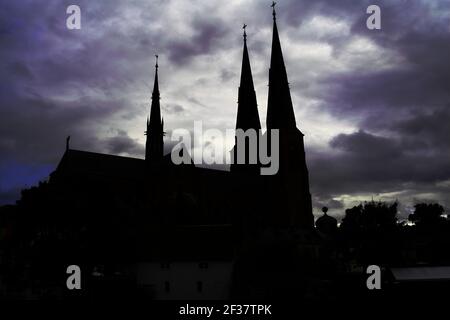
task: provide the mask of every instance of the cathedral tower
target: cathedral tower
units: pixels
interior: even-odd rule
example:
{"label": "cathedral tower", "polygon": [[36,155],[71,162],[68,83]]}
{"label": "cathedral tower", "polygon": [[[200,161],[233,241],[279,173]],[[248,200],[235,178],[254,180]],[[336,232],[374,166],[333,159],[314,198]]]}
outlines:
{"label": "cathedral tower", "polygon": [[287,75],[278,32],[274,1],[273,6],[273,29],[272,48],[269,75],[269,85],[267,115],[266,121],[268,133],[274,129],[279,129],[279,153],[280,165],[275,182],[271,188],[276,203],[273,214],[277,224],[306,228],[313,228],[313,222],[311,198],[309,188],[309,177],[305,156],[303,133],[297,128]]}
{"label": "cathedral tower", "polygon": [[163,127],[163,120],[161,119],[160,100],[160,96],[158,80],[158,55],[156,55],[155,75],[154,86],[152,94],[152,102],[151,107],[150,116],[147,120],[146,142],[145,159],[147,162],[156,163],[161,161],[163,157],[163,146],[164,148],[163,139],[164,134]]}
{"label": "cathedral tower", "polygon": [[[236,125],[236,130],[240,129],[240,130],[246,131],[252,128],[256,134],[254,140],[245,139],[245,164],[238,164],[237,159],[236,150],[237,138],[235,138],[234,157],[234,161],[230,169],[233,172],[250,173],[259,175],[260,171],[260,167],[258,164],[258,135],[261,128],[260,120],[257,105],[257,101],[254,86],[250,62],[247,46],[247,41],[246,26],[244,23],[244,39],[243,54],[241,72],[240,84],[238,92],[238,105]],[[256,163],[251,165],[250,158],[250,151],[253,147]]]}

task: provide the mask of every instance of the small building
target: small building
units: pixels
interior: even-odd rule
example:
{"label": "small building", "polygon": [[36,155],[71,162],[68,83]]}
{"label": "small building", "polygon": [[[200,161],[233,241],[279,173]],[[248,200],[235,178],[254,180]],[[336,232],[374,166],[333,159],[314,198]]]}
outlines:
{"label": "small building", "polygon": [[141,246],[144,250],[138,259],[135,272],[138,289],[147,296],[157,300],[180,300],[185,299],[216,300],[227,299],[230,294],[233,266],[235,252],[233,245],[231,225],[198,225],[194,226],[180,226],[164,230],[164,242]]}
{"label": "small building", "polygon": [[406,303],[417,303],[430,302],[435,303],[448,299],[448,293],[450,290],[450,266],[414,266],[410,267],[392,267],[387,270],[387,277],[389,285],[388,289],[391,295],[397,299]]}

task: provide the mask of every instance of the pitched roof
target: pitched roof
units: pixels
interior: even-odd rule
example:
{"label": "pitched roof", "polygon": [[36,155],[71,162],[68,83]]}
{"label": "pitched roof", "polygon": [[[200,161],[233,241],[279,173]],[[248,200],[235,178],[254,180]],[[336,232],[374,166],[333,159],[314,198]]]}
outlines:
{"label": "pitched roof", "polygon": [[145,161],[142,159],[105,154],[70,149],[66,151],[56,169],[55,173],[74,173],[96,175],[102,175],[109,176],[114,172],[114,176],[118,177],[122,176],[132,178],[141,178],[143,170],[145,169]]}

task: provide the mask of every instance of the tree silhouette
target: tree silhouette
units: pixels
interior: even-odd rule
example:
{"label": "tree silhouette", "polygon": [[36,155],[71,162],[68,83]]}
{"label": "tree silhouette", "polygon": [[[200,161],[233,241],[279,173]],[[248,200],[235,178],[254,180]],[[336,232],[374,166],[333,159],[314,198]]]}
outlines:
{"label": "tree silhouette", "polygon": [[397,211],[398,203],[396,202],[390,205],[384,202],[378,202],[370,201],[372,202],[367,202],[346,210],[346,214],[343,219],[341,227],[344,229],[356,230],[354,229],[384,229],[396,226],[397,222]]}
{"label": "tree silhouette", "polygon": [[378,202],[370,201],[346,210],[346,214],[340,226],[340,233],[344,249],[347,253],[347,259],[356,259],[365,264],[374,263],[378,263],[395,262],[399,255],[398,253],[399,249],[398,233],[400,225],[397,222],[397,210],[398,204],[397,202],[390,204],[383,202]]}
{"label": "tree silhouette", "polygon": [[436,224],[443,220],[442,215],[444,212],[444,207],[436,203],[429,203],[431,204],[423,203],[419,203],[414,206],[415,208],[414,213],[409,215],[408,219],[418,225],[431,225]]}

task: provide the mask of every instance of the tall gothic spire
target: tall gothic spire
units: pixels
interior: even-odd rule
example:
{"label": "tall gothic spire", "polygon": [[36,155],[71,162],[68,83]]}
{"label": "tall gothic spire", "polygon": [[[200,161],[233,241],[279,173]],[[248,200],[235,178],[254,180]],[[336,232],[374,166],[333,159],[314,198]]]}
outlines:
{"label": "tall gothic spire", "polygon": [[257,130],[261,128],[260,120],[257,105],[257,101],[253,81],[251,68],[247,46],[247,36],[245,28],[248,26],[244,24],[244,44],[240,84],[238,94],[238,109],[237,114],[236,129],[241,129],[246,130],[251,128]]}
{"label": "tall gothic spire", "polygon": [[275,224],[287,225],[302,228],[309,229],[313,227],[314,223],[312,208],[311,195],[309,189],[309,175],[305,158],[304,139],[303,135],[296,125],[295,115],[291,98],[287,74],[281,47],[277,26],[275,7],[276,2],[272,2],[273,28],[272,48],[269,75],[269,87],[267,113],[267,128],[269,133],[273,129],[279,129],[279,170],[277,174],[279,178],[278,182],[271,184],[271,196],[275,198],[274,203],[278,204],[272,210],[277,214]]}
{"label": "tall gothic spire", "polygon": [[[241,129],[245,131],[249,129],[254,129],[256,132],[256,137],[258,140],[258,135],[261,125],[257,105],[257,101],[254,86],[249,56],[247,46],[247,38],[246,29],[247,25],[243,25],[244,32],[243,37],[244,41],[240,85],[238,91],[238,105],[236,125],[236,129]],[[234,162],[230,169],[232,171],[237,172],[235,171],[259,174],[259,167],[257,163],[255,164],[250,156],[250,150],[258,150],[258,145],[257,141],[249,141],[239,142],[236,136],[234,151]],[[237,152],[245,152],[245,164],[237,163],[238,159]],[[245,143],[245,147],[244,150],[240,149],[243,145],[239,147],[239,143]],[[251,146],[250,143],[255,143],[255,146]],[[253,155],[257,157],[257,154]],[[254,157],[253,159],[257,161]]]}
{"label": "tall gothic spire", "polygon": [[163,123],[161,119],[160,102],[160,96],[158,80],[158,55],[155,55],[156,58],[154,86],[152,94],[152,102],[151,107],[150,116],[147,120],[147,129],[146,133],[147,137],[146,142],[146,152],[145,157],[146,161],[157,162],[162,159],[163,155]]}
{"label": "tall gothic spire", "polygon": [[296,128],[295,116],[292,103],[289,86],[287,74],[283,57],[276,21],[275,2],[272,3],[273,12],[273,33],[271,59],[269,73],[269,88],[267,114],[267,129],[292,129]]}

